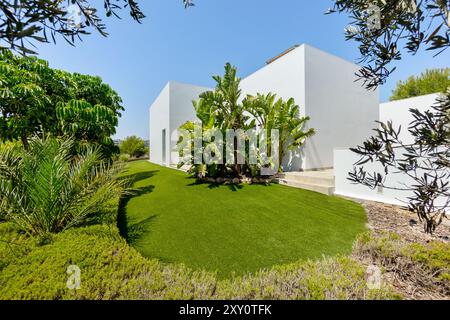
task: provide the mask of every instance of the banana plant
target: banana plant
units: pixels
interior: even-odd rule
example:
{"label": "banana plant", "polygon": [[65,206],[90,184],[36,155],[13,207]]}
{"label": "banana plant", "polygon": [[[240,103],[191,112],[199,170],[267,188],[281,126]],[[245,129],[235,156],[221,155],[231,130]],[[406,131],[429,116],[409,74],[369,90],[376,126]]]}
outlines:
{"label": "banana plant", "polygon": [[[255,96],[248,95],[243,102],[245,108],[254,118],[257,122],[259,127],[269,132],[274,129],[279,130],[279,146],[278,155],[281,162],[285,156],[287,150],[293,150],[302,146],[308,138],[315,134],[314,128],[306,128],[309,117],[302,117],[300,114],[300,107],[296,104],[294,99],[292,98],[285,101],[281,98],[277,100],[276,95],[272,93],[265,94],[267,95],[258,94]],[[271,154],[270,145],[271,147],[270,135],[268,135],[268,142],[269,150],[268,154]],[[283,170],[281,165],[278,170]]]}
{"label": "banana plant", "polygon": [[[237,75],[237,69],[227,62],[224,76],[213,76],[216,86],[214,90],[205,92],[200,95],[198,100],[193,101],[195,112],[203,127],[203,134],[207,130],[213,128],[219,128],[224,136],[228,129],[244,131],[258,127],[269,132],[274,129],[279,130],[280,143],[277,151],[280,161],[284,158],[286,151],[294,149],[303,145],[306,139],[315,133],[314,129],[305,128],[310,117],[301,117],[299,106],[295,104],[294,98],[286,101],[277,98],[275,94],[271,93],[265,95],[259,94],[255,96],[249,95],[242,100],[242,92],[240,88],[241,79]],[[193,155],[189,155],[180,161],[179,166],[190,164],[194,173],[201,176],[221,174],[226,175],[232,174],[238,176],[245,174],[255,175],[256,169],[261,168],[261,164],[243,165],[237,161],[240,156],[248,159],[247,153],[250,146],[245,147],[246,155],[241,155],[237,145],[237,137],[234,143],[234,156],[235,162],[231,165],[223,164],[215,164],[211,166],[205,166],[195,165]],[[195,123],[187,122],[181,128],[193,135],[195,127]],[[179,151],[187,149],[186,142],[179,141],[178,146]],[[271,146],[272,146],[270,134],[266,140],[269,147],[268,154],[272,154]],[[218,153],[224,150],[217,150]],[[269,162],[274,160],[269,158]]]}
{"label": "banana plant", "polygon": [[[245,114],[244,107],[240,101],[242,92],[240,88],[241,79],[237,75],[237,69],[228,62],[225,66],[225,71],[224,76],[213,76],[216,86],[214,91],[208,91],[201,94],[198,101],[193,102],[197,117],[200,119],[204,127],[215,128],[219,129],[225,135],[226,129],[232,129],[236,130],[241,129],[245,130],[248,126],[247,122],[248,118]],[[234,157],[235,161],[232,167],[235,175],[239,175],[243,173],[243,166],[237,162],[239,152],[235,141],[234,150]],[[215,165],[214,168],[219,167],[218,172],[227,172],[225,165]]]}

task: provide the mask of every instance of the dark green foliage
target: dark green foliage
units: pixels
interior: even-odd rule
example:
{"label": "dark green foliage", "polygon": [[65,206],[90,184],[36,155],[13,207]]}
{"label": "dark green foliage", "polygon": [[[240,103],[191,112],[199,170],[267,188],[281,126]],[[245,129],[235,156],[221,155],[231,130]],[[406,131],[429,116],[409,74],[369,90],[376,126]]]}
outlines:
{"label": "dark green foliage", "polygon": [[56,122],[55,105],[59,99],[56,94],[68,99],[68,92],[63,88],[64,86],[60,78],[61,74],[54,72],[48,65],[46,61],[35,58],[21,58],[12,54],[10,51],[5,50],[0,52],[0,137],[1,141],[20,139],[26,148],[28,143],[28,137],[36,133],[41,133],[44,128],[55,127]]}
{"label": "dark green foliage", "polygon": [[399,81],[390,98],[391,101],[409,98],[428,94],[437,93],[445,93],[450,86],[450,68],[446,68],[444,69],[435,69],[427,70],[423,73],[417,77],[413,76],[409,77],[406,81]]}
{"label": "dark green foliage", "polygon": [[[209,91],[202,93],[197,101],[193,101],[193,105],[196,112],[197,118],[202,122],[198,124],[189,121],[180,127],[191,135],[195,134],[195,126],[202,125],[201,134],[206,138],[211,130],[219,130],[225,140],[225,133],[227,129],[240,130],[246,130],[253,127],[253,123],[247,124],[249,117],[244,114],[244,109],[243,105],[240,101],[241,94],[240,83],[241,79],[237,75],[237,69],[228,63],[225,66],[225,73],[223,77],[219,76],[212,76],[216,83],[216,87],[214,91]],[[203,148],[209,147],[216,154],[223,158],[223,163],[207,164],[196,164],[194,160],[194,148],[192,154],[184,155],[178,166],[190,165],[190,172],[201,178],[207,175],[211,177],[218,176],[236,176],[245,174],[245,169],[242,164],[238,163],[238,150],[236,144],[234,147],[234,161],[229,164],[225,164],[228,160],[225,154],[225,143],[221,146],[213,142],[203,141]],[[180,151],[185,149],[187,141],[181,141],[177,144]]]}
{"label": "dark green foliage", "polygon": [[124,110],[120,96],[99,78],[91,76],[51,69],[46,61],[35,58],[17,56],[4,49],[0,54],[0,141],[21,140],[26,148],[28,148],[28,138],[34,135],[49,134],[56,136],[69,136],[74,138],[79,145],[92,143],[102,146],[102,151],[108,158],[116,151],[111,137],[115,132],[121,112]]}
{"label": "dark green foliage", "polygon": [[123,110],[122,101],[121,97],[108,85],[104,83],[100,77],[85,75],[75,73],[66,75],[71,83],[69,89],[73,95],[70,100],[62,100],[56,104],[56,114],[59,124],[57,134],[73,137],[78,144],[96,144],[100,145],[105,156],[109,158],[118,151],[110,137],[115,134],[119,119]]}
{"label": "dark green foliage", "polygon": [[[300,147],[304,144],[306,139],[314,135],[316,131],[312,128],[306,129],[306,125],[310,118],[300,116],[300,107],[294,103],[296,101],[292,98],[286,101],[282,99],[277,99],[275,94],[270,93],[266,95],[257,94],[256,96],[247,96],[243,103],[245,110],[255,118],[259,128],[265,128],[266,130],[279,129],[280,144],[278,149],[280,162],[282,162],[287,151],[296,149]],[[280,166],[280,172],[283,168]]]}
{"label": "dark green foliage", "polygon": [[[300,117],[299,106],[295,104],[294,98],[287,100],[277,99],[275,94],[253,96],[249,95],[242,100],[240,85],[241,80],[237,75],[237,69],[228,62],[225,66],[224,76],[213,76],[216,83],[215,90],[202,93],[197,101],[192,101],[197,117],[202,123],[198,124],[190,121],[179,127],[193,137],[200,124],[204,140],[203,149],[211,148],[215,155],[220,155],[224,163],[204,164],[196,163],[193,139],[180,139],[178,143],[178,148],[182,156],[178,167],[189,166],[189,171],[199,178],[212,177],[228,177],[251,176],[259,175],[262,166],[276,166],[274,154],[282,161],[285,151],[302,146],[307,138],[315,134],[314,129],[305,129],[309,117]],[[261,162],[249,164],[249,157],[250,140],[247,130],[259,130],[259,137],[264,129],[268,135],[265,141],[269,157],[267,164]],[[237,136],[235,139],[232,154],[226,154],[226,143],[233,143],[226,140],[226,130],[234,130],[240,135],[241,141],[245,141],[245,148],[238,147]],[[217,130],[222,134],[224,142],[222,146],[207,139],[213,130]],[[279,150],[271,150],[272,143],[270,135],[271,130],[279,130]],[[260,139],[259,145],[255,147],[259,158],[262,153],[260,149],[264,139]],[[189,142],[191,145],[192,154],[184,154]],[[246,161],[237,161],[240,157]],[[245,154],[241,153],[245,149]],[[277,167],[282,170],[281,166]]]}
{"label": "dark green foliage", "polygon": [[28,233],[46,236],[50,233],[57,233],[72,227],[94,222],[114,219],[118,199],[123,195],[126,181],[117,179],[121,168],[104,161],[101,155],[99,148],[89,147],[74,158],[72,157],[73,144],[72,140],[62,141],[53,138],[41,139],[34,138],[30,142],[29,150],[22,150],[10,145],[0,146],[0,216],[5,220],[14,222],[23,230]]}
{"label": "dark green foliage", "polygon": [[[384,83],[395,68],[389,68],[390,64],[402,58],[402,50],[412,54],[416,53],[421,46],[438,54],[450,47],[450,30],[448,13],[450,9],[449,1],[435,0],[414,1],[410,0],[380,0],[372,1],[350,0],[334,0],[334,6],[328,13],[337,12],[349,14],[352,27],[347,29],[346,39],[356,41],[359,45],[361,57],[359,62],[364,65],[358,74],[365,84],[367,88],[372,89]],[[374,9],[375,5],[379,9]]]}

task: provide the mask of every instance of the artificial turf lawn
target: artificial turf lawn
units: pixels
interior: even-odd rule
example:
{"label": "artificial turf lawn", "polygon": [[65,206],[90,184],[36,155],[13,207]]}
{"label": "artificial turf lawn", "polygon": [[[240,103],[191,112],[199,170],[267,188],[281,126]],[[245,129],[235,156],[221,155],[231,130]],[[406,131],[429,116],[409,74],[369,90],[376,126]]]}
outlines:
{"label": "artificial turf lawn", "polygon": [[239,275],[248,271],[252,272],[277,264],[284,264],[303,259],[313,259],[332,255],[349,253],[356,235],[365,231],[366,216],[362,207],[356,203],[336,197],[275,184],[271,185],[214,186],[207,184],[199,184],[182,172],[152,164],[146,161],[131,162],[123,175],[134,178],[134,187],[138,191],[131,198],[124,202],[119,217],[119,226],[132,245],[146,257],[155,258],[168,263],[182,263],[195,269],[204,269],[218,272],[219,277],[229,277],[233,272]]}

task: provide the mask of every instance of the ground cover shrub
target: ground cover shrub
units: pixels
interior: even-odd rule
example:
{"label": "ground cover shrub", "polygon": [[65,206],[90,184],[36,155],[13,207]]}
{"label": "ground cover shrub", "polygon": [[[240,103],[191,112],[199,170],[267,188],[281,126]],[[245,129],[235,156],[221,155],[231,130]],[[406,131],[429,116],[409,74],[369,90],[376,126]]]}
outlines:
{"label": "ground cover shrub", "polygon": [[276,266],[269,270],[264,270],[255,274],[224,281],[219,284],[218,295],[221,299],[280,299],[284,300],[301,299],[315,300],[356,299],[395,299],[400,298],[386,285],[379,289],[369,289],[367,285],[365,268],[357,262],[347,257],[338,257],[336,258],[326,258],[316,261],[303,261],[288,265]]}
{"label": "ground cover shrub", "polygon": [[128,162],[130,159],[130,155],[128,154],[120,154],[118,157],[118,161],[121,162]]}
{"label": "ground cover shrub", "polygon": [[387,233],[378,237],[374,237],[369,232],[360,236],[355,243],[354,250],[354,255],[360,260],[379,266],[395,280],[398,286],[409,286],[419,291],[425,291],[435,294],[435,298],[450,297],[450,244],[437,241],[430,242],[425,244],[417,243],[409,243],[403,240],[397,235],[393,233]]}
{"label": "ground cover shrub", "polygon": [[[43,242],[40,237],[27,236],[10,223],[0,223],[0,230],[0,299],[394,299],[399,297],[387,285],[378,290],[369,290],[366,285],[364,268],[349,257],[333,258],[326,258],[316,261],[305,261],[261,271],[251,275],[221,280],[213,273],[205,271],[196,271],[179,264],[165,264],[155,259],[150,260],[143,257],[120,236],[117,227],[110,225],[97,225],[72,229],[53,235]],[[77,265],[81,271],[81,287],[77,290],[69,290],[66,284],[69,276],[66,272],[69,265]],[[19,251],[11,248],[21,247]]]}

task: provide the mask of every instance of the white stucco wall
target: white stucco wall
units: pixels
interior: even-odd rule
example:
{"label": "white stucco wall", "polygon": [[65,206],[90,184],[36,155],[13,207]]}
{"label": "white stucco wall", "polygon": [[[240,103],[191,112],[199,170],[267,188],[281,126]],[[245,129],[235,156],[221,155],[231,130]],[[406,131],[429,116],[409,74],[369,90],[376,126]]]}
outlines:
{"label": "white stucco wall", "polygon": [[168,146],[171,155],[170,160],[170,165],[177,165],[179,158],[178,154],[176,151],[176,144],[178,140],[177,129],[187,121],[198,121],[192,102],[193,100],[197,100],[200,94],[211,89],[212,88],[203,87],[176,82],[171,82],[170,85],[170,137],[170,146]]}
{"label": "white stucco wall", "polygon": [[294,98],[301,111],[301,116],[308,115],[311,119],[308,125],[316,130],[316,135],[308,139],[304,147],[300,150],[289,153],[283,163],[284,170],[291,171],[333,167],[333,149],[340,147],[350,147],[369,136],[374,122],[378,117],[379,98],[378,91],[368,91],[362,87],[360,82],[355,82],[356,78],[355,73],[359,70],[359,66],[338,57],[329,54],[308,45],[302,45],[284,56],[243,79],[241,87],[244,95],[260,93],[265,94],[271,92],[284,99]]}
{"label": "white stucco wall", "polygon": [[352,147],[369,137],[378,117],[379,101],[379,90],[369,91],[363,87],[361,82],[354,82],[357,78],[355,73],[361,68],[355,64],[317,49],[310,46],[305,46],[305,101],[306,115],[310,116],[309,126],[316,130],[316,134],[307,140],[304,149],[305,157],[304,170],[333,167],[333,149],[338,148],[345,148]]}
{"label": "white stucco wall", "polygon": [[248,94],[252,95],[256,95],[257,93],[266,94],[271,92],[277,94],[277,97],[286,100],[294,97],[297,104],[301,106],[302,115],[304,115],[305,96],[304,94],[305,84],[304,71],[305,67],[304,63],[305,61],[304,57],[305,45],[302,45],[270,64],[265,66],[241,80],[241,85],[242,93],[244,97]]}
{"label": "white stucco wall", "polygon": [[[402,205],[407,201],[407,197],[412,194],[406,191],[392,190],[385,188],[381,188],[374,190],[359,184],[354,184],[348,180],[348,173],[353,171],[354,164],[359,160],[359,156],[347,149],[335,149],[334,156],[335,194],[357,198],[394,204]],[[429,95],[391,102],[381,104],[379,109],[380,111],[380,120],[383,122],[392,121],[395,129],[401,125],[402,129],[400,136],[404,143],[412,140],[407,130],[409,124],[413,119],[409,111],[410,108],[415,108],[422,111],[429,110],[429,107],[434,104],[437,94]],[[410,184],[411,180],[403,174],[392,173],[386,176],[386,185],[403,188],[403,183]],[[376,163],[366,163],[363,168],[369,173],[378,172],[383,173],[383,168],[380,164]],[[363,141],[354,145],[362,144]]]}
{"label": "white stucco wall", "polygon": [[[162,135],[163,129],[167,130],[166,131],[166,141],[170,141],[168,133],[170,128],[170,122],[169,118],[170,110],[170,82],[164,88],[160,94],[151,106],[149,111],[150,121],[150,161],[159,164],[163,165]],[[166,159],[168,159],[169,155],[166,150]]]}
{"label": "white stucco wall", "polygon": [[409,111],[409,109],[414,108],[419,110],[423,112],[424,111],[429,110],[430,105],[434,105],[439,94],[429,94],[431,95],[426,95],[412,98],[394,101],[380,104],[379,113],[379,118],[381,122],[385,122],[392,121],[395,128],[396,127],[401,127],[400,137],[405,143],[410,142],[412,138],[409,133],[408,130],[409,125],[414,119],[412,115]]}
{"label": "white stucco wall", "polygon": [[[410,192],[380,188],[374,190],[360,184],[355,184],[348,180],[349,172],[353,172],[354,164],[360,159],[359,156],[348,149],[334,149],[334,163],[335,185],[335,194],[355,198],[381,202],[399,205],[404,205],[407,198],[411,194]],[[411,182],[407,176],[398,174],[391,174],[386,177],[386,184],[393,187],[403,187],[402,183],[406,183]],[[382,166],[377,163],[368,163],[364,165],[365,170],[370,173],[377,172],[383,173],[384,171]]]}
{"label": "white stucco wall", "polygon": [[[166,86],[150,108],[150,161],[158,164],[170,166],[178,164],[178,158],[173,151],[176,144],[177,139],[174,139],[174,133],[181,125],[187,121],[195,121],[197,120],[193,106],[192,101],[197,99],[202,92],[209,90],[209,88],[180,83],[171,81]],[[165,128],[166,132],[166,144],[164,152],[163,150],[162,133]],[[163,153],[167,162],[163,163]]]}
{"label": "white stucco wall", "polygon": [[[304,57],[305,45],[302,45],[270,64],[265,66],[242,80],[241,86],[243,97],[250,95],[274,93],[280,98],[286,99],[294,98],[296,103],[300,106],[300,112],[303,117],[305,113],[305,76],[304,78],[305,61]],[[282,163],[283,168],[287,171],[293,171],[302,169],[304,160],[301,150],[293,152],[288,152]]]}

